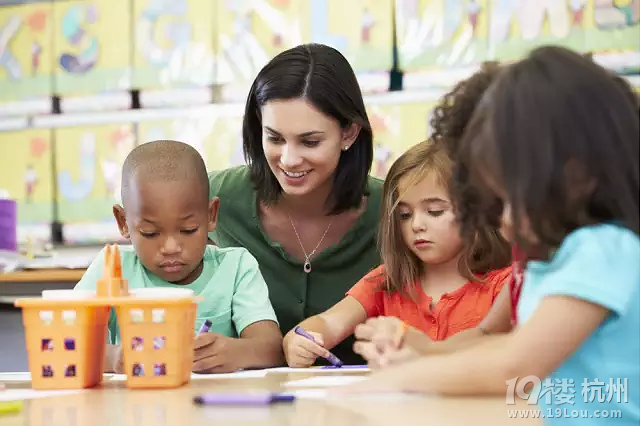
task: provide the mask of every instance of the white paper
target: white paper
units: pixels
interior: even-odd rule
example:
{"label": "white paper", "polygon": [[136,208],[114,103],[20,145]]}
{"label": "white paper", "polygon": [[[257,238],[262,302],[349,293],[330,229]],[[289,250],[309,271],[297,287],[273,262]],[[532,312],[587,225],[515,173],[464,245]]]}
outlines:
{"label": "white paper", "polygon": [[255,378],[262,378],[266,376],[268,372],[267,370],[245,370],[232,373],[223,373],[205,374],[191,373],[191,380],[200,380],[223,379],[232,379]]}
{"label": "white paper", "polygon": [[286,393],[288,394],[292,394],[298,399],[319,399],[326,400],[337,399],[341,400],[350,399],[379,399],[387,401],[396,400],[402,400],[414,398],[420,399],[422,395],[414,394],[410,394],[398,392],[399,393],[361,393],[344,395],[346,394],[333,394],[331,390],[323,389],[297,389]]}
{"label": "white paper", "polygon": [[6,372],[4,373],[0,373],[0,383],[7,382],[31,382],[31,376],[30,372]]}
{"label": "white paper", "polygon": [[41,398],[62,396],[82,392],[85,390],[44,390],[22,389],[8,389],[0,390],[0,402],[17,401],[21,400]]}
{"label": "white paper", "polygon": [[[267,375],[267,370],[248,370],[246,371],[240,371],[232,373],[223,373],[205,374],[191,373],[191,380],[209,380],[232,379],[257,378],[261,378]],[[106,380],[119,382],[120,381],[125,381],[127,377],[125,374],[112,374],[110,378],[105,378]]]}
{"label": "white paper", "polygon": [[290,387],[333,387],[342,386],[359,382],[364,380],[368,377],[357,376],[349,375],[351,376],[328,375],[320,376],[296,380],[286,382],[283,386]]}
{"label": "white paper", "polygon": [[310,373],[315,375],[322,374],[342,374],[371,372],[369,368],[365,366],[361,367],[357,367],[329,368],[320,368],[318,367],[302,368],[282,367],[270,368],[266,370],[270,372],[281,373]]}

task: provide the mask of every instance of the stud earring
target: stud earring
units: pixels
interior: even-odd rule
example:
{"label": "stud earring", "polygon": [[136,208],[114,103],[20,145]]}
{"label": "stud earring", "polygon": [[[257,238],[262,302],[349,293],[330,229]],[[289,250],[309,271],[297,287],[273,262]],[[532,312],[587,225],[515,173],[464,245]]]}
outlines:
{"label": "stud earring", "polygon": [[350,146],[348,145],[343,147],[343,151],[347,151],[348,150]]}

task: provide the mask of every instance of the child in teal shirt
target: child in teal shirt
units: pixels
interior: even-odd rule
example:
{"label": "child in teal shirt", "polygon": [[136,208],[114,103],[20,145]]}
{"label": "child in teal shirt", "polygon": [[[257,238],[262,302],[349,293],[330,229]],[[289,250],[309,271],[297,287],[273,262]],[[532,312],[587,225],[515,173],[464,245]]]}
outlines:
{"label": "child in teal shirt", "polygon": [[[187,144],[173,141],[157,141],[144,144],[134,149],[124,162],[122,176],[122,206],[116,204],[113,210],[120,232],[133,245],[121,247],[122,270],[130,289],[143,288],[187,288],[203,298],[197,309],[197,320],[194,326],[195,333],[206,319],[212,321],[210,332],[196,336],[193,370],[197,372],[228,372],[251,367],[267,367],[282,364],[281,335],[275,314],[269,300],[267,287],[253,256],[245,248],[231,248],[223,249],[207,244],[208,234],[215,228],[219,203],[218,199],[209,200],[209,185],[204,163],[197,151]],[[106,365],[107,371],[120,371],[121,356],[119,331],[116,317],[113,311],[109,323],[109,338]],[[95,289],[97,280],[102,276],[104,253],[101,253],[88,269],[76,289]]]}

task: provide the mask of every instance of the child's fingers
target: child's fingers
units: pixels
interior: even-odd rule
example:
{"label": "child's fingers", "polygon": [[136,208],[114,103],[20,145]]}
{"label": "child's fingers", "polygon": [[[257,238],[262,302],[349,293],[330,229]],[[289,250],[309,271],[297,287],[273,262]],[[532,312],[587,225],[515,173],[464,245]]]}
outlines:
{"label": "child's fingers", "polygon": [[211,333],[207,332],[209,333],[202,333],[197,336],[196,337],[194,341],[194,350],[198,350],[204,347],[214,343],[217,338],[219,335],[216,333]]}
{"label": "child's fingers", "polygon": [[363,342],[357,341],[354,345],[354,351],[358,354],[362,356],[363,358],[369,362],[369,360],[377,361],[381,353],[377,350],[376,346],[369,342]]}
{"label": "child's fingers", "polygon": [[222,356],[218,355],[213,355],[211,356],[205,357],[194,361],[192,367],[192,371],[198,373],[209,373],[216,372],[216,369],[222,366],[224,361]]}
{"label": "child's fingers", "polygon": [[322,334],[314,332],[308,332],[308,334],[314,338],[314,342],[318,344],[320,346],[324,347],[324,340]]}
{"label": "child's fingers", "polygon": [[386,351],[383,355],[384,360],[386,365],[395,365],[407,362],[414,359],[419,356],[413,351],[407,348],[404,348],[399,350],[390,350]]}
{"label": "child's fingers", "polygon": [[297,368],[303,368],[311,366],[315,362],[318,357],[314,354],[299,346],[297,346],[291,350],[287,357],[287,362],[290,367]]}
{"label": "child's fingers", "polygon": [[302,349],[316,356],[316,357],[320,357],[327,358],[329,355],[329,351],[328,351],[318,344],[309,340],[305,338],[301,337],[299,341],[297,346]]}
{"label": "child's fingers", "polygon": [[369,323],[358,324],[354,331],[354,335],[357,340],[362,340],[369,341],[374,336],[376,329]]}
{"label": "child's fingers", "polygon": [[301,348],[300,352],[298,354],[297,352],[297,357],[301,365],[305,366],[309,366],[313,364],[316,360],[319,357],[313,353],[312,353]]}

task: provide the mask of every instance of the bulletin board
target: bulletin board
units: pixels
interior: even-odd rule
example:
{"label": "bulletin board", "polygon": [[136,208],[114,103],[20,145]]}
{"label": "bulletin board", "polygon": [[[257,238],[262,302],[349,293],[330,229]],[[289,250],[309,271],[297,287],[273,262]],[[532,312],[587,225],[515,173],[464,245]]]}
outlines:
{"label": "bulletin board", "polygon": [[134,87],[144,89],[168,89],[189,86],[206,86],[214,83],[215,71],[215,62],[214,49],[216,33],[215,18],[217,1],[161,0],[133,0],[135,36],[134,69]]}
{"label": "bulletin board", "polygon": [[54,19],[54,46],[55,92],[61,95],[86,95],[114,91],[129,90],[131,86],[131,59],[132,45],[130,0],[71,0],[53,3]]}
{"label": "bulletin board", "polygon": [[[239,93],[230,98],[244,99],[246,90],[264,65],[280,52],[301,44],[315,42],[332,46],[346,56],[356,73],[388,71],[392,67],[393,33],[393,0],[313,0],[308,1],[286,0],[222,0],[218,2],[217,23],[217,84],[235,84]],[[355,18],[359,24],[354,25]]]}
{"label": "bulletin board", "polygon": [[357,73],[388,71],[393,67],[393,0],[311,0],[307,2],[301,2],[305,9],[303,11],[306,25],[302,26],[304,40],[329,45],[343,53]]}
{"label": "bulletin board", "polygon": [[[217,84],[229,84],[239,91],[249,87],[259,71],[271,58],[282,51],[305,42],[301,34],[303,12],[301,6],[304,2],[289,0],[221,0],[217,2],[216,21],[217,74],[216,79]],[[235,96],[239,98],[244,97],[244,93]]]}
{"label": "bulletin board", "polygon": [[120,183],[122,163],[135,144],[134,132],[130,123],[94,126],[61,128],[54,129],[56,141],[55,147],[56,175],[58,188],[57,199],[60,222],[67,223],[101,222],[113,220],[112,205],[120,200]]}
{"label": "bulletin board", "polygon": [[585,50],[593,52],[626,51],[639,52],[640,46],[640,26],[639,22],[640,12],[640,0],[587,0],[585,7],[586,20],[585,39]]}
{"label": "bulletin board", "polygon": [[548,44],[560,45],[580,52],[585,51],[586,24],[589,19],[586,15],[586,0],[491,0],[490,8],[489,43],[490,56],[501,61],[508,61],[518,59],[524,56],[533,48],[539,45]]}
{"label": "bulletin board", "polygon": [[374,160],[371,172],[373,176],[384,178],[393,162],[410,147],[427,139],[430,133],[429,121],[435,104],[431,102],[408,102],[395,104],[372,104],[366,105],[369,119],[372,126],[374,138]]}
{"label": "bulletin board", "polygon": [[224,169],[226,168],[245,164],[243,149],[242,129],[243,113],[231,114],[219,115],[215,122],[214,131],[215,139],[215,144],[211,144],[206,147],[206,162],[210,171]]}
{"label": "bulletin board", "polygon": [[639,51],[639,0],[491,0],[490,11],[489,49],[491,56],[499,60],[511,60],[520,58],[535,46],[547,44],[561,45],[579,52]]}
{"label": "bulletin board", "polygon": [[32,129],[10,132],[2,132],[0,139],[0,153],[11,153],[11,155],[0,155],[0,188],[8,191],[11,198],[17,200],[19,225],[49,225],[53,218],[53,192],[51,152],[51,131],[46,129]]}
{"label": "bulletin board", "polygon": [[400,67],[406,71],[415,71],[428,69],[472,65],[487,59],[488,13],[489,0],[396,0],[396,32]]}
{"label": "bulletin board", "polygon": [[53,42],[52,7],[50,3],[37,3],[17,6],[6,6],[0,7],[0,67],[0,101],[16,101],[47,97],[51,95],[53,88],[53,60],[52,56]]}
{"label": "bulletin board", "polygon": [[227,115],[223,117],[214,113],[210,116],[198,118],[181,117],[171,120],[144,121],[138,124],[137,130],[139,143],[145,143],[150,141],[167,139],[180,141],[189,144],[197,150],[205,162],[208,171],[224,169],[235,165],[244,164],[242,149],[242,115],[235,116]]}

